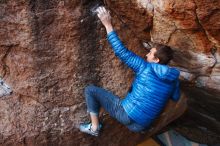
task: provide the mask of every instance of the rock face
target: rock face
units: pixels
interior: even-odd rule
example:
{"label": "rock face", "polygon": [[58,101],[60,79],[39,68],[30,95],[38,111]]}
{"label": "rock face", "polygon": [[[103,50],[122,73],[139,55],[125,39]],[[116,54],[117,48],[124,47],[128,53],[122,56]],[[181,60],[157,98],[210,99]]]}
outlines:
{"label": "rock face", "polygon": [[[83,92],[84,87],[90,84],[95,84],[111,90],[119,96],[124,97],[132,81],[133,73],[129,70],[116,58],[106,40],[105,30],[96,17],[90,10],[101,1],[83,0],[79,1],[71,0],[28,0],[0,0],[0,73],[3,78],[12,89],[14,94],[0,99],[0,141],[1,145],[101,145],[136,145],[145,135],[132,133],[107,116],[104,119],[106,125],[100,139],[96,139],[78,132],[78,126],[80,122],[88,120]],[[143,57],[147,53],[143,48],[143,43],[150,41],[169,45],[176,50],[174,62],[170,63],[181,70],[183,90],[188,97],[188,109],[185,115],[174,125],[178,131],[192,139],[201,142],[212,144],[219,143],[220,127],[219,107],[220,103],[220,21],[220,0],[190,0],[186,2],[179,0],[147,0],[125,1],[106,0],[101,2],[111,10],[113,23],[117,32],[128,48]],[[208,139],[200,139],[205,135]]]}

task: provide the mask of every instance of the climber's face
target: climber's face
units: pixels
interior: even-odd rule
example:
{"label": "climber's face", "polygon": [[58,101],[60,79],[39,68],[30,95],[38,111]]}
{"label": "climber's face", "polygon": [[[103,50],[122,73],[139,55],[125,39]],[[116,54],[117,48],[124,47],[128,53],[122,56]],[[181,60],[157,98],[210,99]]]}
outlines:
{"label": "climber's face", "polygon": [[155,54],[157,50],[155,49],[157,48],[152,48],[148,54],[146,55],[148,63],[149,62],[159,63],[159,58],[155,57]]}

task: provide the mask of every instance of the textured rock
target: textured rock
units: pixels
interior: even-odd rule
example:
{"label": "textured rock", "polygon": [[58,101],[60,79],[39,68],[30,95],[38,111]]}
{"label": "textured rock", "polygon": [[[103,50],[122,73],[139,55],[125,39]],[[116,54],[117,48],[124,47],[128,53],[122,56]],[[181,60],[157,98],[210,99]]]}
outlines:
{"label": "textured rock", "polygon": [[[116,58],[106,40],[105,30],[97,19],[90,11],[99,1],[84,0],[80,1],[70,0],[61,1],[53,0],[27,0],[0,0],[0,74],[3,78],[13,89],[13,95],[0,98],[0,141],[1,145],[109,145],[134,145],[144,138],[156,132],[184,112],[185,100],[176,105],[176,112],[172,112],[173,103],[169,103],[164,112],[152,128],[150,132],[144,135],[131,133],[124,127],[107,116],[103,119],[106,124],[100,139],[96,139],[79,132],[78,127],[79,123],[88,119],[83,94],[83,90],[85,86],[92,83],[111,90],[119,96],[124,97],[132,81],[133,73]],[[220,38],[219,34],[220,22],[220,2],[216,0],[191,0],[187,1],[175,0],[146,0],[126,1],[104,0],[103,2],[111,11],[115,28],[129,49],[144,57],[147,51],[143,50],[143,43],[149,41],[170,45],[176,52],[176,57],[171,64],[181,69],[181,77],[184,91],[188,97],[188,109],[186,113],[174,126],[178,131],[194,140],[211,144],[219,143],[219,125],[220,77]],[[200,139],[205,135],[208,139]]]}
{"label": "textured rock", "polygon": [[[185,135],[187,137],[199,142],[213,144],[220,143],[219,139],[220,127],[219,111],[220,91],[219,54],[219,40],[220,42],[219,31],[220,25],[219,21],[220,17],[219,13],[220,3],[219,1],[186,1],[188,2],[180,1],[174,1],[153,1],[154,5],[154,20],[152,34],[152,41],[154,41],[167,44],[176,49],[176,57],[174,61],[174,65],[178,66],[182,71],[189,74],[185,78],[184,86],[185,86],[184,90],[189,98],[188,104],[189,107],[184,119],[179,125],[178,131]],[[206,139],[202,138],[206,136]]]}
{"label": "textured rock", "polygon": [[[133,140],[128,145],[135,145],[144,136],[139,134],[133,134],[123,127],[111,119],[107,118],[104,132],[100,139],[96,139],[84,134],[80,133],[78,129],[79,123],[88,120],[83,94],[83,90],[85,86],[91,83],[97,84],[113,90],[117,94],[123,96],[130,85],[126,81],[132,74],[118,61],[105,41],[105,32],[95,16],[90,15],[90,8],[96,4],[89,1],[81,1],[77,2],[71,1],[58,1],[54,0],[48,1],[21,1],[1,1],[0,38],[1,56],[1,74],[6,82],[13,88],[13,94],[7,97],[1,98],[0,105],[1,108],[0,113],[1,118],[0,123],[1,134],[0,141],[1,145],[82,145],[127,145],[127,138],[132,137]],[[111,129],[111,133],[107,132]],[[116,132],[118,136],[115,136]]]}

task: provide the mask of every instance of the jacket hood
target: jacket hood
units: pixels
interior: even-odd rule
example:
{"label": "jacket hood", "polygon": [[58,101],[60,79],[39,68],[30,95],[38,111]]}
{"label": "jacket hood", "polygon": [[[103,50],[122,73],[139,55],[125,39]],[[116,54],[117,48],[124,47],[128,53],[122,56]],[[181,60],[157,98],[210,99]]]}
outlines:
{"label": "jacket hood", "polygon": [[168,65],[163,65],[155,63],[151,63],[151,64],[153,71],[157,76],[159,78],[163,80],[165,80],[169,82],[172,82],[178,79],[180,74],[180,71],[177,69],[172,67],[166,66]]}

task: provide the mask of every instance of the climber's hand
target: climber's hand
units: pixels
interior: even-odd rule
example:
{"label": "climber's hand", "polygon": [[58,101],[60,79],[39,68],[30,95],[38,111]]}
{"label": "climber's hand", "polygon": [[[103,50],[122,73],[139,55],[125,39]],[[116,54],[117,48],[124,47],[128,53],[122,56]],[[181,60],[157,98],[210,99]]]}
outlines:
{"label": "climber's hand", "polygon": [[102,23],[105,27],[108,33],[109,32],[113,30],[111,22],[111,18],[110,13],[109,11],[104,8],[106,7],[100,7],[96,9],[97,13],[97,14]]}
{"label": "climber's hand", "polygon": [[103,25],[106,27],[109,25],[111,25],[111,17],[109,11],[106,10],[105,7],[98,7],[97,10],[97,14]]}

